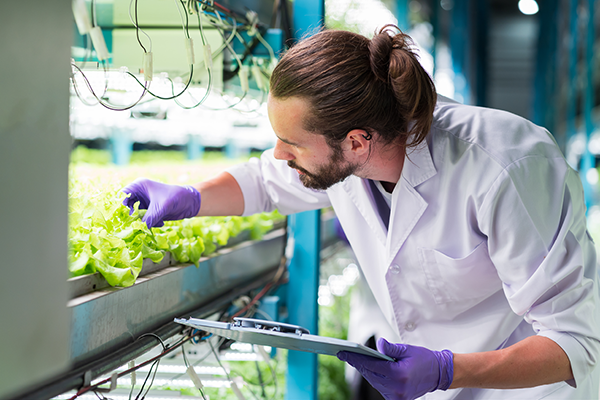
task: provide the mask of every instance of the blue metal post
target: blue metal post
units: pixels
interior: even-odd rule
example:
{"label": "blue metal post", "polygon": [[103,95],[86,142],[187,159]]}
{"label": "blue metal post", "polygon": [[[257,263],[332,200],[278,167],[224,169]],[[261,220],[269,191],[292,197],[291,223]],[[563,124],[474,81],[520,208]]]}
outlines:
{"label": "blue metal post", "polygon": [[[287,290],[287,306],[290,323],[303,326],[313,334],[318,334],[318,306],[317,299],[319,280],[320,242],[320,210],[305,212],[290,216],[288,221],[294,242],[294,253],[289,266],[289,282]],[[288,367],[286,379],[286,392],[285,399],[290,400],[316,400],[318,396],[318,362],[316,354],[294,351],[288,351]],[[294,34],[297,39],[318,32],[324,26],[324,0],[298,0],[293,2],[293,12]]]}
{"label": "blue metal post", "polygon": [[[294,244],[294,253],[289,266],[289,279],[287,303],[289,322],[306,328],[313,334],[318,334],[318,305],[317,300],[319,280],[320,246],[320,210],[295,214],[289,217],[290,234]],[[318,379],[318,362],[316,354],[294,351],[288,351],[288,357],[287,386],[286,399],[291,400],[301,399],[312,400],[317,399]]]}
{"label": "blue metal post", "polygon": [[201,159],[204,153],[204,147],[199,136],[195,135],[189,135],[187,145],[187,156],[188,160],[197,160]]}
{"label": "blue metal post", "polygon": [[293,18],[294,34],[296,39],[299,39],[305,36],[309,36],[317,32],[323,28],[324,24],[324,0],[300,0],[293,2]]}
{"label": "blue metal post", "polygon": [[127,132],[119,131],[115,131],[110,138],[111,148],[112,162],[116,165],[127,165],[129,162],[133,148],[133,143],[129,136]]}
{"label": "blue metal post", "polygon": [[594,123],[592,117],[592,112],[594,105],[594,64],[593,54],[594,46],[594,11],[594,0],[587,0],[588,13],[587,30],[586,34],[585,71],[584,117],[586,137],[586,144],[581,167],[581,175],[583,183],[586,204],[588,211],[595,201],[595,195],[597,191],[597,183],[593,186],[588,180],[588,170],[595,168],[595,159],[589,150],[589,141],[594,130]]}
{"label": "blue metal post", "polygon": [[408,4],[409,4],[408,0],[396,0],[395,4],[396,8],[395,13],[398,20],[398,26],[403,32],[407,32],[410,27],[409,14],[409,8]]}
{"label": "blue metal post", "polygon": [[237,141],[231,138],[226,144],[225,149],[226,157],[230,159],[235,159],[248,156],[250,153],[250,149],[246,146],[239,146]]}

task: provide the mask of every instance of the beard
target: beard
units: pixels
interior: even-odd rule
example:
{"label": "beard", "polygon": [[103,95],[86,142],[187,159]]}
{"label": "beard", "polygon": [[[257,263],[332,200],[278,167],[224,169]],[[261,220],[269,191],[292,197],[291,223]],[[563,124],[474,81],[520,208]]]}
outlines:
{"label": "beard", "polygon": [[318,190],[325,190],[337,183],[341,182],[351,175],[353,175],[360,166],[357,164],[345,163],[343,157],[334,153],[334,154],[325,165],[319,166],[316,172],[312,173],[299,166],[292,160],[288,161],[288,166],[303,173],[299,175],[299,179],[306,188]]}

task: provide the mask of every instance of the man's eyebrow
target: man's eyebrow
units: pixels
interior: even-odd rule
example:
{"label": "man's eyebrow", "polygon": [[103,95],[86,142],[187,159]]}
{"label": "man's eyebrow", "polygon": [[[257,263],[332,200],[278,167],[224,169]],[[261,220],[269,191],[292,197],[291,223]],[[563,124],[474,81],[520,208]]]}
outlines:
{"label": "man's eyebrow", "polygon": [[277,135],[276,135],[279,140],[289,145],[294,146],[298,146],[298,144],[290,141],[286,139],[282,138]]}

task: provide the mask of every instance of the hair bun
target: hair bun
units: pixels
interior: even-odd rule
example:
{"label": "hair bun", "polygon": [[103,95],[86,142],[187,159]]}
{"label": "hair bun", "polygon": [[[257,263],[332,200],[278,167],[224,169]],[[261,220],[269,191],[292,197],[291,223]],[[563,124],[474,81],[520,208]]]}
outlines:
{"label": "hair bun", "polygon": [[389,70],[390,58],[393,47],[393,38],[386,32],[383,29],[371,39],[369,43],[369,60],[371,69],[378,79],[384,82],[389,82]]}

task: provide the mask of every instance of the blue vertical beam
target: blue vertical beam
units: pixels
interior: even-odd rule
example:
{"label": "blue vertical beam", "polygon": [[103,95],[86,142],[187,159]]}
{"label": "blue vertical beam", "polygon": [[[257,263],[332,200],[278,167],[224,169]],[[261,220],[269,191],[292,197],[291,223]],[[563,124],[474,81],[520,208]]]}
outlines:
{"label": "blue vertical beam", "polygon": [[[289,318],[290,323],[303,326],[313,334],[318,334],[318,306],[317,299],[319,280],[320,242],[320,210],[298,213],[289,217],[290,234],[293,235],[294,253],[288,268],[289,274],[289,281],[286,299]],[[317,354],[294,351],[288,351],[288,368],[286,378],[286,392],[285,399],[290,400],[316,400],[318,396],[318,361]],[[294,34],[296,39],[316,33],[324,27],[324,0],[295,0],[293,4],[293,12]]]}
{"label": "blue vertical beam", "polygon": [[112,162],[116,165],[122,166],[128,164],[130,160],[133,147],[133,143],[128,133],[124,131],[114,130],[110,138]]}
{"label": "blue vertical beam", "polygon": [[200,138],[198,135],[189,135],[187,145],[187,160],[198,160],[202,158],[204,153],[204,147]]}
{"label": "blue vertical beam", "polygon": [[586,137],[586,144],[581,167],[581,175],[583,182],[584,192],[587,209],[594,205],[595,199],[595,192],[594,188],[587,179],[587,174],[589,170],[595,168],[595,159],[589,150],[589,141],[595,128],[592,117],[592,113],[594,105],[594,69],[593,67],[594,59],[593,55],[595,34],[594,19],[595,6],[594,8],[594,0],[587,0],[587,5],[588,11],[587,15],[588,19],[587,24],[585,55],[585,73],[584,114],[584,118]]}
{"label": "blue vertical beam", "polygon": [[[288,285],[287,298],[287,308],[290,323],[305,327],[313,334],[318,334],[318,305],[317,300],[319,280],[320,244],[320,210],[299,213],[290,216],[288,222],[294,245],[294,254],[288,267],[290,284]],[[286,399],[291,400],[301,399],[316,400],[318,391],[318,361],[317,354],[294,351],[288,351],[288,358],[287,384]]]}
{"label": "blue vertical beam", "polygon": [[471,103],[470,87],[468,79],[468,70],[469,48],[470,44],[468,28],[470,19],[469,12],[470,0],[455,0],[452,12],[452,26],[450,36],[450,44],[452,56],[452,63],[454,75],[455,94],[455,98],[466,105]]}
{"label": "blue vertical beam", "polygon": [[409,0],[396,0],[395,5],[395,14],[397,18],[398,22],[398,26],[403,32],[407,32],[410,28],[409,13]]}
{"label": "blue vertical beam", "polygon": [[293,1],[293,27],[295,38],[298,39],[313,34],[322,29],[324,25],[324,0],[299,0],[297,1]]}

